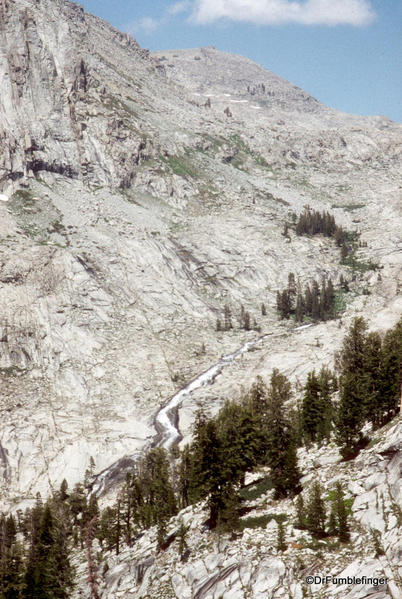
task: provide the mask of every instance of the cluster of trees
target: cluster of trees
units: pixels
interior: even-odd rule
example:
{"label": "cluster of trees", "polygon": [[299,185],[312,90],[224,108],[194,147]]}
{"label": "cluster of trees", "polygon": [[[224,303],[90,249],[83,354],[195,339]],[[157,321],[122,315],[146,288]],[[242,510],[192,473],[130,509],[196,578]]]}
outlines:
{"label": "cluster of trees", "polygon": [[[368,333],[365,320],[360,317],[354,320],[347,335],[345,336],[341,350],[336,358],[337,377],[329,369],[323,368],[318,375],[313,371],[308,374],[301,405],[298,411],[298,439],[308,447],[313,441],[319,443],[333,435],[340,447],[345,458],[353,456],[366,441],[362,431],[365,424],[370,423],[374,429],[383,425],[397,413],[401,395],[402,373],[402,319],[389,331],[382,340],[378,333]],[[339,395],[338,402],[333,402],[333,395],[337,390]]]}
{"label": "cluster of trees", "polygon": [[323,366],[318,375],[313,371],[308,374],[301,406],[299,413],[299,434],[298,439],[308,447],[313,443],[321,443],[325,440],[329,440],[331,436],[336,415],[336,412],[332,397],[337,388],[337,379],[333,372]]}
{"label": "cluster of trees", "polygon": [[344,339],[342,348],[337,358],[337,367],[339,371],[339,399],[336,434],[339,443],[342,447],[345,457],[354,454],[355,450],[364,440],[362,433],[362,428],[368,421],[375,428],[384,424],[395,415],[398,409],[401,394],[402,374],[402,318],[395,327],[387,332],[382,341],[378,333],[368,332],[367,323],[360,317],[354,320],[348,334]]}
{"label": "cluster of trees", "polygon": [[[259,332],[261,330],[257,323],[255,318],[252,319],[249,312],[245,310],[244,306],[241,305],[239,314],[238,319],[239,327],[245,330],[255,330]],[[216,325],[216,331],[228,331],[234,328],[233,323],[232,311],[229,305],[225,303],[223,314],[223,318],[217,318]],[[262,315],[266,315],[266,309],[264,304],[262,304],[261,309]]]}
{"label": "cluster of trees", "polygon": [[167,452],[161,448],[154,448],[147,452],[134,471],[129,474],[114,506],[107,507],[102,513],[97,531],[97,536],[102,546],[119,553],[121,539],[130,547],[140,531],[153,526],[157,526],[159,545],[162,545],[166,532],[167,521],[178,512],[178,502],[174,487],[175,474],[171,467]]}
{"label": "cluster of trees", "polygon": [[285,406],[290,398],[291,388],[289,380],[277,370],[273,370],[268,387],[259,377],[240,402],[227,401],[215,417],[208,417],[202,409],[197,412],[194,428],[193,441],[180,452],[176,448],[169,455],[163,448],[154,448],[149,451],[133,473],[128,476],[115,506],[106,508],[100,519],[97,535],[101,543],[118,552],[121,538],[129,545],[141,530],[153,525],[157,526],[159,547],[163,546],[166,535],[167,520],[180,509],[201,500],[206,500],[209,510],[208,527],[234,530],[238,522],[240,506],[239,490],[244,482],[245,473],[260,465],[269,465],[274,489],[277,499],[298,493],[300,475],[297,467],[295,417]]}
{"label": "cluster of trees", "polygon": [[314,235],[321,234],[328,237],[335,237],[344,234],[342,228],[337,226],[335,220],[334,216],[325,211],[321,212],[312,210],[309,208],[305,208],[304,212],[300,214],[295,225],[296,235]]}
{"label": "cluster of trees", "polygon": [[[316,235],[320,234],[335,239],[336,245],[340,248],[341,260],[342,263],[347,264],[351,254],[353,253],[356,242],[358,236],[356,232],[350,232],[337,225],[334,216],[325,211],[321,212],[312,210],[308,207],[298,217],[294,212],[293,218],[295,229],[297,235]],[[286,223],[284,235],[287,235],[288,226]]]}
{"label": "cluster of trees", "polygon": [[193,443],[184,449],[180,463],[179,474],[180,501],[183,506],[206,497],[209,507],[209,521],[211,528],[219,525],[225,528],[233,528],[238,514],[239,497],[238,492],[244,481],[245,472],[252,470],[258,465],[268,465],[271,469],[271,477],[276,497],[279,498],[296,493],[299,487],[299,472],[297,464],[295,430],[293,424],[294,419],[286,406],[291,395],[291,386],[286,377],[275,369],[272,373],[268,387],[259,377],[240,402],[227,401],[215,418],[208,418],[203,411],[199,412],[196,420]]}
{"label": "cluster of trees", "polygon": [[[259,377],[240,401],[227,401],[215,417],[209,417],[202,409],[197,413],[192,442],[181,451],[174,447],[169,455],[163,448],[151,448],[127,477],[114,505],[107,507],[100,515],[95,494],[88,496],[82,484],[77,484],[71,492],[64,480],[58,492],[43,504],[39,495],[34,506],[14,516],[0,515],[0,597],[7,599],[64,599],[70,595],[74,573],[69,557],[74,546],[86,549],[92,596],[97,597],[97,564],[92,552],[92,539],[97,538],[101,546],[119,553],[121,541],[131,545],[143,529],[157,525],[158,547],[165,547],[167,521],[180,509],[204,499],[209,507],[209,527],[236,530],[241,512],[240,490],[244,483],[245,473],[259,466],[269,466],[271,482],[277,499],[296,495],[297,527],[308,530],[317,538],[328,535],[337,535],[340,541],[348,541],[347,507],[340,484],[330,494],[331,508],[328,519],[320,485],[315,482],[304,506],[297,460],[297,447],[335,438],[346,458],[351,457],[362,445],[364,424],[371,423],[373,428],[381,426],[397,413],[402,383],[402,319],[382,338],[376,333],[368,333],[366,321],[357,317],[353,322],[336,359],[337,376],[326,368],[308,373],[301,404],[294,410],[290,408],[291,386],[287,378],[277,370],[273,370],[268,385]],[[185,526],[178,533],[181,554],[185,549]]]}
{"label": "cluster of trees", "polygon": [[[272,372],[268,386],[259,376],[240,401],[227,401],[215,417],[210,417],[201,409],[196,416],[192,442],[181,451],[176,448],[169,454],[162,448],[152,448],[128,477],[115,505],[107,508],[101,515],[96,533],[101,545],[118,552],[121,540],[130,545],[142,529],[157,525],[159,547],[163,547],[166,540],[166,526],[169,518],[188,505],[205,500],[209,510],[208,526],[229,530],[236,530],[241,512],[240,490],[244,482],[245,473],[263,465],[271,467],[270,476],[276,499],[296,495],[301,491],[296,447],[335,439],[346,456],[358,446],[363,426],[368,420],[378,427],[395,413],[398,405],[402,362],[402,320],[381,340],[377,334],[367,333],[367,324],[361,318],[354,321],[337,358],[338,376],[326,368],[308,373],[301,403],[294,410],[290,408],[291,386],[287,378],[276,369]],[[342,542],[348,539],[347,516],[342,489],[338,487],[332,494],[332,507],[327,521],[321,488],[314,485],[305,508],[302,495],[297,498],[298,526],[309,530],[314,536],[337,535]],[[338,392],[338,401],[333,399]]]}
{"label": "cluster of trees", "polygon": [[338,536],[339,541],[346,542],[349,540],[349,529],[348,518],[350,509],[345,500],[342,484],[338,481],[335,488],[330,494],[329,499],[331,503],[331,507],[328,519],[322,488],[319,482],[315,481],[312,485],[305,505],[303,494],[299,494],[296,500],[296,519],[295,526],[300,529],[307,530],[316,538],[322,538],[326,536]]}
{"label": "cluster of trees", "polygon": [[276,302],[278,311],[282,319],[287,319],[292,315],[294,315],[296,322],[302,322],[305,316],[309,317],[316,321],[321,320],[327,320],[335,317],[335,291],[331,278],[327,282],[324,278],[320,286],[315,279],[311,285],[307,284],[303,293],[300,283],[296,284],[294,273],[289,273],[288,278],[288,284],[287,288],[277,292]]}
{"label": "cluster of trees", "polygon": [[93,517],[93,510],[97,511],[96,500],[88,503],[82,487],[78,485],[72,494],[67,494],[67,483],[64,481],[59,491],[44,504],[38,494],[35,505],[24,512],[20,511],[16,515],[0,515],[0,597],[7,599],[68,599],[73,585],[74,571],[69,558],[72,546],[83,542],[87,524]]}

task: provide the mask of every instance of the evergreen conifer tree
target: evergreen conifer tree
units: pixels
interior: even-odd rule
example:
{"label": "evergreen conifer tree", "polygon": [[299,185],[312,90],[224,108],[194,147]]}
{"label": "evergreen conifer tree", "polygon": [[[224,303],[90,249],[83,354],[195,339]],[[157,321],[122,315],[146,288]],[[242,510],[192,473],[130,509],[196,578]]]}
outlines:
{"label": "evergreen conifer tree", "polygon": [[354,319],[348,334],[344,339],[339,361],[340,371],[340,399],[337,417],[337,438],[345,456],[350,455],[361,436],[361,428],[364,421],[364,409],[368,391],[367,386],[367,379],[365,367],[365,352],[367,323],[360,317]]}
{"label": "evergreen conifer tree", "polygon": [[341,483],[338,481],[336,484],[334,505],[334,509],[336,518],[337,530],[339,541],[343,542],[347,542],[350,537],[349,533],[348,520],[348,516],[344,498],[344,494]]}
{"label": "evergreen conifer tree", "polygon": [[307,506],[307,512],[306,516],[307,528],[315,538],[322,538],[325,534],[325,523],[326,515],[324,502],[322,496],[322,489],[319,482],[315,480],[310,491]]}
{"label": "evergreen conifer tree", "polygon": [[271,376],[269,390],[268,420],[270,424],[267,433],[267,462],[271,469],[271,475],[277,498],[284,497],[290,494],[296,493],[299,488],[300,473],[298,469],[296,447],[295,434],[291,427],[290,420],[286,417],[285,410],[285,404],[290,397],[291,389],[290,384],[286,377],[276,369],[274,369]]}
{"label": "evergreen conifer tree", "polygon": [[364,355],[364,367],[366,379],[367,391],[364,408],[365,416],[375,427],[380,424],[382,417],[382,410],[380,390],[381,369],[382,355],[382,348],[381,339],[378,333],[369,333],[366,339]]}
{"label": "evergreen conifer tree", "polygon": [[383,341],[382,350],[379,387],[379,395],[382,418],[382,422],[385,422],[397,412],[399,407],[402,395],[402,317],[392,330],[387,332]]}
{"label": "evergreen conifer tree", "polygon": [[316,441],[317,437],[318,424],[322,415],[321,412],[320,387],[319,381],[314,370],[308,374],[302,405],[302,426],[303,436],[307,444]]}
{"label": "evergreen conifer tree", "polygon": [[231,310],[228,304],[226,304],[224,308],[224,330],[227,331],[233,328],[232,321]]}
{"label": "evergreen conifer tree", "polygon": [[284,526],[282,520],[278,520],[277,539],[277,550],[281,552],[285,551],[287,547],[286,543],[285,542],[285,531]]}
{"label": "evergreen conifer tree", "polygon": [[183,556],[188,546],[187,542],[187,538],[188,528],[184,523],[181,519],[179,529],[177,534],[178,542],[178,551],[181,559],[183,559]]}

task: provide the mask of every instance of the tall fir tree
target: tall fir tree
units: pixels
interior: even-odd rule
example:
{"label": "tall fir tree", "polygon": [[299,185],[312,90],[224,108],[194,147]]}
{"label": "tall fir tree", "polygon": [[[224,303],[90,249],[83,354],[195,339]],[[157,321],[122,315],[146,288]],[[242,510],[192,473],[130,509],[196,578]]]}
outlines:
{"label": "tall fir tree", "polygon": [[322,538],[325,534],[325,523],[326,517],[325,506],[322,494],[322,489],[319,482],[315,481],[312,486],[308,497],[306,519],[307,528],[315,538]]}
{"label": "tall fir tree", "polygon": [[374,428],[380,424],[382,416],[382,411],[380,387],[382,352],[382,346],[381,339],[378,333],[369,333],[366,339],[364,355],[364,366],[366,381],[366,395],[364,408],[365,416],[372,424]]}
{"label": "tall fir tree", "polygon": [[295,433],[292,428],[290,421],[286,414],[285,403],[291,398],[291,387],[287,378],[276,369],[274,369],[271,375],[269,389],[269,397],[268,414],[269,428],[267,432],[267,463],[271,469],[271,475],[275,491],[276,498],[280,498],[297,493],[299,486],[300,476],[297,461]]}
{"label": "tall fir tree", "polygon": [[389,418],[396,414],[399,408],[402,396],[402,317],[395,326],[395,327],[386,333],[382,347],[381,365],[379,387],[381,418],[382,423],[386,422]]}
{"label": "tall fir tree", "polygon": [[340,542],[347,542],[350,538],[348,521],[348,517],[347,508],[345,504],[344,492],[340,481],[337,481],[335,491],[334,510],[336,521],[337,534]]}
{"label": "tall fir tree", "polygon": [[348,334],[344,338],[341,352],[338,360],[340,371],[339,381],[340,387],[340,398],[336,423],[338,443],[342,446],[342,451],[345,457],[352,455],[355,447],[361,438],[361,429],[364,422],[366,398],[368,393],[365,363],[365,355],[367,332],[367,325],[362,317],[354,319]]}

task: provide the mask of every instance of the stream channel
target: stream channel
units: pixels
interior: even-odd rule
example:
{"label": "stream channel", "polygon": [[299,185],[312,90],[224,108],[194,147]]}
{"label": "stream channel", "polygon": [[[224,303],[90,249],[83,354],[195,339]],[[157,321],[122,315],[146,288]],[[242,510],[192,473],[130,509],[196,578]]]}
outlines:
{"label": "stream channel", "polygon": [[[134,467],[137,462],[150,448],[161,447],[168,450],[182,439],[179,427],[179,419],[178,410],[185,399],[189,398],[192,392],[203,386],[213,384],[217,377],[223,369],[251,349],[259,344],[268,337],[272,337],[273,333],[267,333],[257,338],[249,341],[232,353],[223,355],[218,362],[199,375],[169,399],[165,405],[159,408],[154,418],[154,425],[157,432],[154,438],[146,443],[143,448],[134,454],[121,458],[94,477],[91,491],[99,497],[116,483],[125,479],[126,474]],[[313,326],[310,324],[295,327],[292,332]]]}

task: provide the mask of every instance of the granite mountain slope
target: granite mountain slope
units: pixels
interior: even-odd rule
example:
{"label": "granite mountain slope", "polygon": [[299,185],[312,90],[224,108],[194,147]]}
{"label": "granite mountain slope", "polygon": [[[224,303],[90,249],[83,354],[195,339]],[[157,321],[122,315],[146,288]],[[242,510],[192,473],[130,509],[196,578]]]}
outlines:
{"label": "granite mountain slope", "polygon": [[[148,54],[131,38],[73,4],[56,0],[2,0],[0,7],[0,186],[0,261],[0,356],[1,398],[0,459],[3,469],[1,491],[4,502],[19,505],[58,486],[65,476],[70,485],[83,478],[93,456],[96,474],[123,457],[137,452],[155,433],[153,418],[156,408],[189,380],[256,334],[236,328],[228,333],[216,333],[215,324],[227,302],[237,314],[242,303],[257,320],[262,332],[272,332],[259,351],[250,353],[223,373],[211,388],[200,389],[185,402],[178,416],[184,437],[189,433],[195,407],[201,402],[216,409],[226,395],[235,396],[258,374],[266,375],[277,365],[296,382],[314,365],[329,364],[347,326],[355,314],[365,315],[374,331],[393,325],[401,311],[401,126],[383,117],[364,118],[342,114],[324,107],[306,93],[243,58],[208,49]],[[356,278],[341,322],[328,322],[295,333],[277,319],[274,296],[292,270],[301,281],[341,274]],[[361,231],[361,259],[377,261],[382,272],[353,272],[339,264],[339,252],[329,240],[282,236],[283,226],[292,211],[299,213],[304,205],[333,211],[340,225]],[[267,304],[267,316],[259,315],[262,301]]]}

